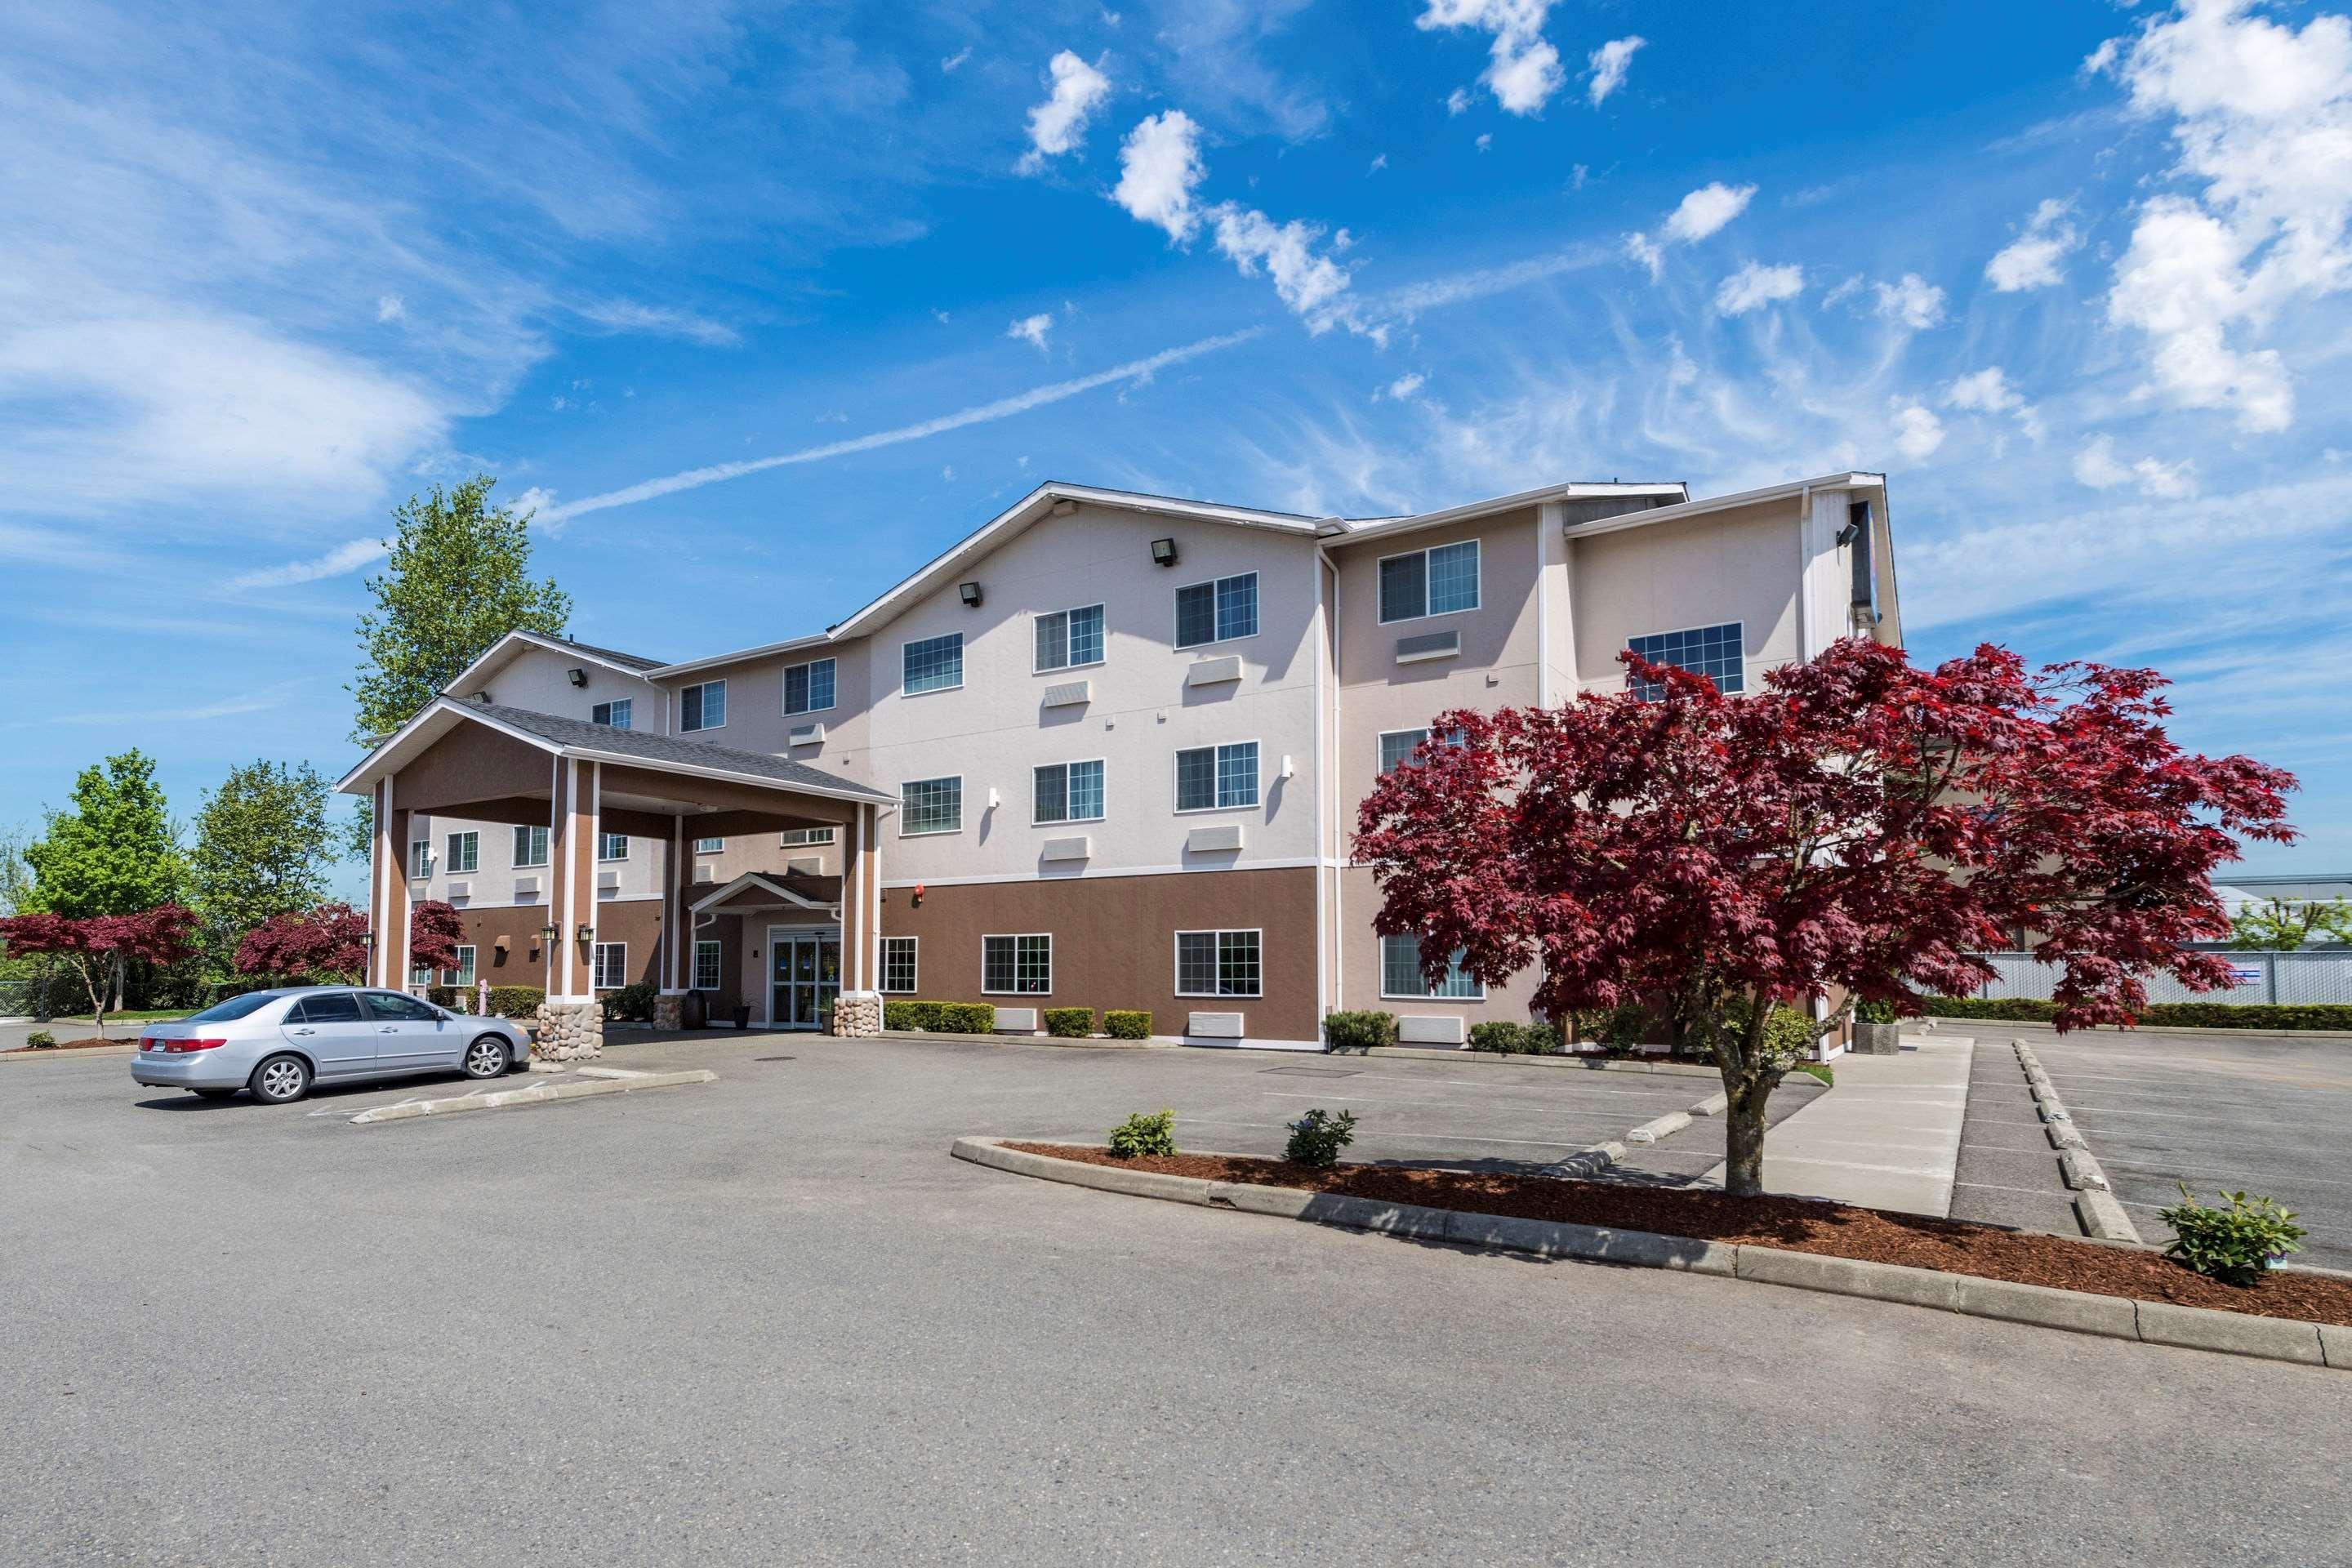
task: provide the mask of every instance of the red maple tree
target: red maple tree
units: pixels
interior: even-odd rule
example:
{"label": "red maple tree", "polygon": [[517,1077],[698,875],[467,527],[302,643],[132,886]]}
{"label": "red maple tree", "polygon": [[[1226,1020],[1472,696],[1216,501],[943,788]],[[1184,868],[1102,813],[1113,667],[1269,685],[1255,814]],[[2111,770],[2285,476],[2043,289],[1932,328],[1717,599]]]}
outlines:
{"label": "red maple tree", "polygon": [[[1770,1023],[1776,1004],[1797,1008],[1815,1042],[1864,999],[1916,1016],[1927,996],[1966,994],[1992,978],[1981,953],[2031,932],[2037,957],[2060,965],[2058,1027],[2130,1022],[2159,971],[2199,991],[2228,984],[2227,961],[2184,944],[2227,937],[2231,926],[2208,878],[2246,838],[2287,843],[2283,798],[2294,777],[2246,758],[2187,753],[2165,735],[2163,680],[2153,672],[2073,662],[2030,670],[2012,652],[1988,646],[1927,671],[1894,648],[1847,638],[1813,660],[1772,670],[1757,694],[1724,697],[1707,679],[1627,656],[1630,689],[1552,708],[1448,712],[1432,721],[1437,741],[1381,779],[1361,806],[1354,856],[1373,867],[1384,896],[1378,931],[1419,936],[1433,982],[1458,950],[1464,970],[1491,985],[1539,963],[1534,1005],[1548,1017],[1639,1002],[1716,1060],[1727,1095],[1728,1190],[1760,1193],[1766,1099],[1800,1054]],[[1812,1021],[1815,1002],[1843,994],[1824,1021]]]}
{"label": "red maple tree", "polygon": [[123,966],[133,960],[163,965],[181,962],[194,952],[186,937],[197,920],[193,911],[173,903],[133,913],[72,918],[42,911],[0,919],[0,937],[13,956],[47,956],[63,960],[81,979],[91,1000],[94,1024],[103,1034],[107,998],[115,994],[117,979]]}
{"label": "red maple tree", "polygon": [[345,902],[327,902],[310,910],[278,914],[246,934],[240,942],[235,958],[236,967],[243,973],[285,978],[320,976],[349,984],[358,984],[367,969],[366,917]]}
{"label": "red maple tree", "polygon": [[409,939],[410,961],[413,968],[454,969],[457,961],[457,946],[466,931],[462,913],[447,902],[428,900],[414,905]]}

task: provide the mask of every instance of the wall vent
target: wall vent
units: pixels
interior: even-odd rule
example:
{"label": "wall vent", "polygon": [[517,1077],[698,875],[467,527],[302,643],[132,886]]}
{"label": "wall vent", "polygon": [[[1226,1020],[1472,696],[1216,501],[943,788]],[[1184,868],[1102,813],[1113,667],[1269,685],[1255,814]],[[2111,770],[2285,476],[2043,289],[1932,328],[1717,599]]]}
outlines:
{"label": "wall vent", "polygon": [[1460,651],[1460,635],[1458,630],[1450,630],[1419,634],[1398,637],[1395,644],[1395,661],[1404,663],[1456,657]]}
{"label": "wall vent", "polygon": [[1212,1012],[1193,1011],[1189,1014],[1187,1032],[1191,1036],[1208,1038],[1238,1039],[1244,1036],[1244,1015],[1237,1012]]}
{"label": "wall vent", "polygon": [[1070,837],[1051,838],[1045,841],[1041,848],[1040,859],[1046,862],[1085,860],[1090,857],[1090,837],[1084,836]]}
{"label": "wall vent", "polygon": [[1188,853],[1209,853],[1235,851],[1244,847],[1244,826],[1237,822],[1192,828],[1188,835],[1185,847]]}
{"label": "wall vent", "polygon": [[1090,681],[1086,679],[1047,686],[1041,700],[1041,707],[1053,708],[1085,704],[1090,700]]}
{"label": "wall vent", "polygon": [[1237,681],[1242,679],[1242,664],[1239,655],[1230,655],[1199,660],[1188,667],[1185,681],[1187,687],[1199,687]]}
{"label": "wall vent", "polygon": [[792,745],[821,744],[825,740],[825,725],[819,721],[792,726],[788,732],[788,743]]}

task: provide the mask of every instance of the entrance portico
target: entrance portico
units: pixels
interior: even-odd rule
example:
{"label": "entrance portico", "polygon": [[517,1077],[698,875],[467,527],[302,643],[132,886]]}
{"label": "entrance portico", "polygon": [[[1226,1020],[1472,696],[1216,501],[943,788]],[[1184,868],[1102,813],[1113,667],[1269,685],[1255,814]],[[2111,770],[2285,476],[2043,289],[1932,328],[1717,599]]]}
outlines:
{"label": "entrance portico", "polygon": [[410,980],[411,868],[404,863],[412,821],[445,816],[547,830],[547,859],[535,900],[543,912],[529,959],[542,981],[551,1026],[595,1015],[599,984],[594,969],[598,924],[597,848],[601,834],[625,835],[663,844],[660,914],[652,969],[662,1000],[656,1012],[675,1017],[677,999],[689,982],[692,838],[763,834],[772,844],[784,829],[830,827],[843,847],[843,876],[818,880],[779,871],[769,881],[778,892],[814,879],[834,884],[825,901],[839,943],[839,980],[865,991],[878,979],[879,816],[898,804],[887,795],[782,758],[446,697],[438,699],[378,747],[337,786],[372,800],[374,827],[369,893],[370,984],[399,988]]}

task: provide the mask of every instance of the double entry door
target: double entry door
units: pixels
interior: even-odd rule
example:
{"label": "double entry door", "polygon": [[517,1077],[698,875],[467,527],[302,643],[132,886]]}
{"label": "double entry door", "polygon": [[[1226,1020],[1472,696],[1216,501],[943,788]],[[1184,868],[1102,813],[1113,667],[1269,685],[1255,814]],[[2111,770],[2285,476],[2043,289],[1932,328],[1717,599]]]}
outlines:
{"label": "double entry door", "polygon": [[836,931],[770,930],[772,988],[771,1023],[777,1027],[814,1029],[819,1026],[821,1009],[831,1008],[840,990],[840,941]]}

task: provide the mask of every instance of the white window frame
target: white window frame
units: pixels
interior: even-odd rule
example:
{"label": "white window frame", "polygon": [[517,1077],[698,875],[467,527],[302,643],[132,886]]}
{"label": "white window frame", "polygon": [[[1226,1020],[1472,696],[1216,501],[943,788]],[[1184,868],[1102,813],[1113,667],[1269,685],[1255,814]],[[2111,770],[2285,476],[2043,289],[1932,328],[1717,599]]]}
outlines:
{"label": "white window frame", "polygon": [[[1024,933],[983,933],[981,954],[981,994],[984,995],[1049,996],[1053,995],[1053,932],[1028,932]],[[1045,986],[1041,990],[1005,990],[990,988],[987,984],[987,957],[989,942],[1008,941],[1013,942],[1013,976],[1017,986],[1020,975],[1020,942],[1040,940],[1045,943]]]}
{"label": "white window frame", "polygon": [[[964,805],[963,774],[936,775],[925,778],[900,781],[900,808],[898,814],[901,825],[898,836],[902,837],[960,835],[963,829]],[[957,821],[952,827],[939,827],[913,830],[905,826],[913,819],[911,810],[905,793],[910,784],[941,783],[952,778],[958,784],[958,800]]]}
{"label": "white window frame", "polygon": [[[1108,766],[1106,757],[1035,764],[1031,768],[1032,826],[1058,826],[1102,822],[1106,819],[1108,800]],[[1064,796],[1066,804],[1069,798],[1067,769],[1091,763],[1103,769],[1103,786],[1099,810],[1092,816],[1066,816],[1056,819],[1044,819],[1038,814],[1036,773],[1045,768],[1061,768],[1064,773]]]}
{"label": "white window frame", "polygon": [[[720,679],[693,683],[680,689],[678,695],[679,729],[681,733],[698,733],[726,727],[727,679]],[[698,700],[704,721],[690,728],[685,723],[686,698],[688,692],[705,693]],[[717,724],[708,722],[709,691],[714,688],[719,691],[721,718]]]}
{"label": "white window frame", "polygon": [[[592,990],[621,989],[628,984],[627,942],[594,942],[592,951]],[[602,978],[607,972],[605,954],[615,952],[620,955],[617,965],[621,979],[617,984],[609,985],[602,984]]]}
{"label": "white window frame", "polygon": [[1413,735],[1420,737],[1415,745],[1415,749],[1427,741],[1433,731],[1425,726],[1379,731],[1376,736],[1376,777],[1384,777],[1395,768],[1408,765],[1409,751],[1406,758],[1401,758],[1393,764],[1377,765],[1381,755],[1385,751],[1385,742],[1395,735]]}
{"label": "white window frame", "polygon": [[[1183,998],[1264,999],[1265,991],[1265,945],[1263,928],[1196,928],[1177,930],[1171,933],[1171,984],[1173,995]],[[1222,945],[1223,937],[1252,934],[1258,942],[1258,983],[1256,991],[1249,993],[1227,992],[1221,990],[1207,992],[1182,990],[1181,940],[1187,936],[1209,935],[1216,939],[1218,971],[1222,976]]]}
{"label": "white window frame", "polygon": [[[549,827],[533,825],[514,825],[516,834],[520,836],[524,849],[513,859],[513,866],[518,868],[545,868],[551,864],[551,837]],[[536,859],[525,858],[534,842],[539,847],[539,854]]]}
{"label": "white window frame", "polygon": [[[830,711],[838,704],[838,670],[836,658],[829,657],[786,666],[780,676],[780,699],[783,717],[797,717],[808,713]],[[796,710],[789,705],[790,673],[795,669],[810,670],[809,681],[813,684],[814,668],[820,665],[833,667],[831,685],[834,697],[823,705],[812,705]]]}
{"label": "white window frame", "polygon": [[[1478,537],[1455,540],[1377,558],[1373,574],[1377,624],[1384,626],[1408,621],[1471,613],[1483,607],[1483,542]],[[1473,548],[1476,559],[1473,580],[1474,596],[1471,604],[1454,609],[1437,611],[1428,609],[1430,575],[1427,556],[1437,550],[1456,548],[1465,544]],[[1415,554],[1423,557],[1423,610],[1414,615],[1389,616],[1381,597],[1381,568],[1387,561],[1402,559]]]}
{"label": "white window frame", "polygon": [[[964,656],[967,650],[963,632],[957,631],[903,640],[899,646],[900,683],[898,692],[902,699],[963,689],[966,672]],[[907,678],[907,659],[909,648],[919,644],[941,641],[951,637],[957,642],[957,678],[953,685],[933,686],[916,690],[908,687]]]}
{"label": "white window frame", "polygon": [[1214,588],[1223,582],[1246,577],[1255,580],[1260,578],[1259,571],[1253,569],[1246,572],[1226,574],[1216,577],[1177,585],[1171,593],[1171,645],[1180,651],[1253,638],[1263,629],[1264,609],[1261,581],[1253,592],[1255,623],[1250,632],[1225,636],[1213,636],[1204,642],[1187,643],[1181,640],[1181,596],[1185,591],[1207,585],[1213,589],[1213,633],[1220,629],[1216,623]]}
{"label": "white window frame", "polygon": [[[1178,747],[1171,749],[1171,812],[1175,815],[1203,815],[1220,812],[1255,810],[1263,805],[1265,795],[1264,784],[1265,747],[1261,738],[1245,738],[1231,742]],[[1185,807],[1181,805],[1181,765],[1179,759],[1182,753],[1208,750],[1216,752],[1225,748],[1244,745],[1257,747],[1257,765],[1253,800],[1245,804]],[[1213,777],[1222,781],[1222,760],[1218,759]]]}
{"label": "white window frame", "polygon": [[408,875],[412,879],[428,878],[433,874],[434,856],[432,837],[411,840]]}
{"label": "white window frame", "polygon": [[[618,699],[611,701],[592,705],[592,722],[603,726],[626,731],[633,730],[633,699]],[[630,722],[614,724],[612,720],[614,710],[624,709],[628,710],[625,716]],[[598,720],[593,716],[598,710],[603,710],[607,717]]]}
{"label": "white window frame", "polygon": [[[724,942],[718,939],[696,939],[693,945],[693,953],[689,972],[689,990],[714,992],[722,987],[724,970]],[[708,985],[702,982],[702,966],[705,950],[709,950],[714,974]]]}
{"label": "white window frame", "polygon": [[[919,937],[911,935],[898,936],[886,935],[880,939],[880,969],[877,976],[879,992],[886,994],[912,994],[919,990]],[[895,944],[904,944],[908,956],[909,984],[902,987],[890,984],[892,953]]]}
{"label": "white window frame", "polygon": [[475,984],[478,947],[471,943],[459,943],[454,947],[459,961],[455,967],[441,969],[439,984],[446,987],[471,986]]}
{"label": "white window frame", "polygon": [[[599,830],[596,858],[599,863],[611,863],[625,862],[629,858],[630,844],[630,836]],[[608,853],[614,840],[618,840],[621,847],[619,855]]]}
{"label": "white window frame", "polygon": [[1476,990],[1460,994],[1444,994],[1426,990],[1426,978],[1423,979],[1423,990],[1413,992],[1395,992],[1389,989],[1387,944],[1391,942],[1412,940],[1418,945],[1418,939],[1397,935],[1378,938],[1381,966],[1381,999],[1435,1002],[1469,1001],[1485,1002],[1487,994],[1486,984],[1473,976],[1466,976]]}
{"label": "white window frame", "polygon": [[781,830],[778,847],[816,847],[830,846],[836,842],[836,829],[832,826]]}
{"label": "white window frame", "polygon": [[[479,869],[479,830],[465,830],[446,834],[447,848],[446,868],[449,875],[476,874]],[[461,865],[457,848],[462,842],[467,850],[464,858],[467,863]]]}
{"label": "white window frame", "polygon": [[698,837],[692,840],[690,853],[698,855],[708,854],[723,854],[725,850],[725,839],[722,836],[716,837]]}
{"label": "white window frame", "polygon": [[[1703,632],[1727,626],[1734,629],[1735,642],[1740,651],[1741,691],[1723,693],[1727,696],[1743,695],[1747,691],[1745,675],[1746,654],[1745,623],[1742,617],[1727,623],[1706,623],[1661,631],[1627,634],[1624,651],[1631,651],[1637,637],[1654,638]],[[1629,674],[1627,689],[1638,689]]]}
{"label": "white window frame", "polygon": [[[1056,674],[1070,669],[1093,668],[1107,663],[1108,641],[1107,603],[1098,602],[1059,610],[1033,613],[1032,637],[1033,674]],[[1090,610],[1102,613],[1101,653],[1096,658],[1081,661],[1068,658],[1070,644],[1068,616]],[[1066,661],[1058,665],[1047,666],[1036,664],[1036,624],[1053,616],[1063,616],[1062,647]]]}

